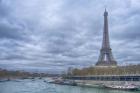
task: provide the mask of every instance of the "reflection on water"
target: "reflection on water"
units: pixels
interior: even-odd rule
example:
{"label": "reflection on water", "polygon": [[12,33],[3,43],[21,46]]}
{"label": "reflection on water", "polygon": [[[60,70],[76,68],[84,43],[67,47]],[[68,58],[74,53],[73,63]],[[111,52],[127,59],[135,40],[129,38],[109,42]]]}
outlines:
{"label": "reflection on water", "polygon": [[4,82],[0,82],[0,93],[139,93],[139,91],[135,92],[126,91],[112,90],[107,89],[91,88],[83,87],[71,86],[61,85],[49,84],[45,82],[42,81],[44,80],[21,80],[19,81],[12,81]]}

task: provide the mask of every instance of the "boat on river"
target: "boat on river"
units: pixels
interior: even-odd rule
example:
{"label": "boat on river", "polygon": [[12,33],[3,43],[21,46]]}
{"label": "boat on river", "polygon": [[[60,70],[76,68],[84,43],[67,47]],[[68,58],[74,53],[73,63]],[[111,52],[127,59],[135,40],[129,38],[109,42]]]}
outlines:
{"label": "boat on river", "polygon": [[135,90],[139,90],[139,87],[133,84],[127,84],[129,83],[125,84],[127,83],[120,85],[113,85],[115,84],[109,85],[104,85],[106,89],[107,88],[113,89],[124,90],[129,90],[134,91]]}
{"label": "boat on river", "polygon": [[58,84],[62,85],[66,85],[77,86],[77,83],[75,81],[71,80],[65,80],[63,79],[58,78],[50,80],[49,79],[48,83]]}

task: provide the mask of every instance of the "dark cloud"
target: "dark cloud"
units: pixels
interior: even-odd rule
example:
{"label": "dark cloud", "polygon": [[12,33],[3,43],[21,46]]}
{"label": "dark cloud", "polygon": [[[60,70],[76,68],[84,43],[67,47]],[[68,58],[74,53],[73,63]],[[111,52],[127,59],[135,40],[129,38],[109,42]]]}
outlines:
{"label": "dark cloud", "polygon": [[3,18],[7,16],[9,16],[10,9],[8,9],[8,7],[4,1],[5,0],[0,0],[0,17]]}
{"label": "dark cloud", "polygon": [[7,38],[14,39],[22,39],[24,35],[24,33],[22,31],[23,29],[17,26],[17,27],[12,24],[6,23],[0,23],[0,38],[5,38],[9,39]]}

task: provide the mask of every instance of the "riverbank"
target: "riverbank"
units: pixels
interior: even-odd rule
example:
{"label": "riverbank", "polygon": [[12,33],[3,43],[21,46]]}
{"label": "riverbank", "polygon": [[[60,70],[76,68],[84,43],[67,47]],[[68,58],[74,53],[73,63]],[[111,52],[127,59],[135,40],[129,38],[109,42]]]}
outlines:
{"label": "riverbank", "polygon": [[57,84],[62,85],[78,86],[83,87],[99,88],[109,88],[116,89],[121,90],[119,89],[126,90],[139,90],[140,88],[140,82],[136,81],[127,81],[127,84],[126,81],[101,81],[97,80],[99,81],[93,80],[73,80],[67,79],[57,78],[59,79],[56,78],[50,82],[49,83]]}

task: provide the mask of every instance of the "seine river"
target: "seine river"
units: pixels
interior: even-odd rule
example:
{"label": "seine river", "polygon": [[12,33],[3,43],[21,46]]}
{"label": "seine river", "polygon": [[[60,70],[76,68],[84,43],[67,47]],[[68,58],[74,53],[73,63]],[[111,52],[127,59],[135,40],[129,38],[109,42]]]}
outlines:
{"label": "seine river", "polygon": [[35,80],[26,79],[26,80],[11,81],[1,82],[0,83],[0,93],[140,93],[139,91],[135,92],[125,91],[114,90],[106,89],[92,88],[82,87],[74,86],[60,85],[50,84],[46,82],[45,82],[42,80],[37,79]]}

